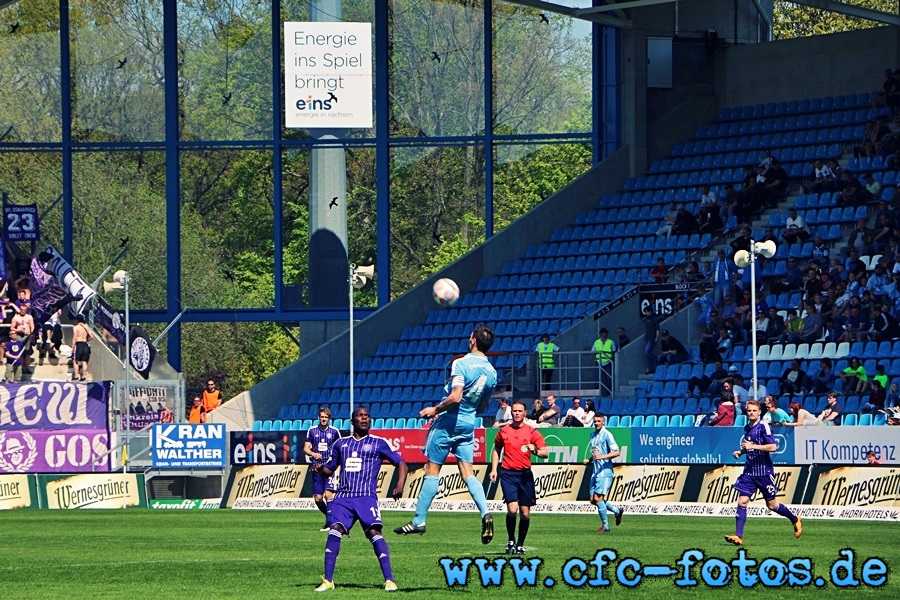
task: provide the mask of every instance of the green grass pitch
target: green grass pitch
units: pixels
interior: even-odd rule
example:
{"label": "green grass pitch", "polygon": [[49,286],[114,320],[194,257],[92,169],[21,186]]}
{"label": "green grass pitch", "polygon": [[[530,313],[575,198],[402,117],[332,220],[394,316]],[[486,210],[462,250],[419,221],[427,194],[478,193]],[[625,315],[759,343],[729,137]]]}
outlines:
{"label": "green grass pitch", "polygon": [[[468,569],[469,586],[448,588],[440,558],[468,558],[506,559],[504,515],[495,514],[496,539],[488,547],[480,544],[480,521],[475,514],[432,513],[425,536],[399,537],[390,530],[410,519],[408,513],[384,512],[385,529],[401,598],[509,597],[570,598],[601,594],[632,598],[720,597],[745,599],[750,593],[776,599],[815,592],[818,599],[837,597],[900,598],[900,525],[895,523],[806,520],[802,539],[794,540],[789,522],[782,519],[749,519],[744,540],[747,556],[758,562],[771,557],[785,561],[806,556],[812,560],[813,577],[830,578],[831,566],[844,548],[854,550],[857,579],[864,559],[878,556],[889,568],[885,586],[839,589],[831,583],[794,590],[756,586],[748,592],[735,583],[714,590],[702,584],[681,590],[673,582],[682,576],[647,576],[633,589],[614,582],[616,566],[629,557],[645,565],[674,566],[687,548],[701,550],[705,557],[731,561],[738,557],[738,549],[723,542],[723,535],[733,531],[733,520],[720,518],[626,516],[622,525],[608,534],[597,534],[597,516],[535,515],[528,535],[526,560],[542,558],[535,585],[517,589],[510,565],[504,566],[502,586],[482,587],[475,565]],[[163,511],[157,510],[0,511],[0,536],[4,543],[0,558],[0,599],[196,598],[311,598],[320,581],[326,533],[319,532],[321,514],[303,511]],[[358,600],[383,595],[381,574],[369,543],[357,526],[343,542],[335,576],[336,589],[323,596]],[[585,585],[577,589],[563,582],[561,572],[568,559],[579,558],[589,563],[602,548],[614,551],[618,557],[604,572],[613,585],[601,590]],[[699,581],[701,566],[694,566],[691,573]],[[551,589],[544,584],[549,577],[557,582]]]}

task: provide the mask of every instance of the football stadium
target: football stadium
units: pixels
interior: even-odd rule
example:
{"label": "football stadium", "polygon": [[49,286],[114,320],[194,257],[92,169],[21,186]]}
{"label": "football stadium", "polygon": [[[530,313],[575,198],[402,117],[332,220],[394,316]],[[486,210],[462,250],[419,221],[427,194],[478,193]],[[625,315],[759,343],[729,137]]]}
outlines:
{"label": "football stadium", "polygon": [[795,595],[900,598],[900,193],[900,4],[893,0],[0,0],[0,190],[3,200],[0,432],[0,595],[4,598],[365,598],[390,591],[417,597],[576,597],[612,591],[617,597]]}

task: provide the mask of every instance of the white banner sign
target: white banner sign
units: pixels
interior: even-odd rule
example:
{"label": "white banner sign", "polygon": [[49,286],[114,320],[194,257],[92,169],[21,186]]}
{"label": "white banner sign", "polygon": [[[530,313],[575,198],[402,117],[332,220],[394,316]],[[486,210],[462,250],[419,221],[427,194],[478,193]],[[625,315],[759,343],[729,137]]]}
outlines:
{"label": "white banner sign", "polygon": [[799,464],[820,464],[824,463],[843,464],[866,464],[866,452],[874,451],[877,459],[883,464],[900,464],[900,427],[885,427],[795,427],[795,461]]}
{"label": "white banner sign", "polygon": [[370,128],[373,124],[373,102],[371,23],[319,22],[284,22],[285,124],[287,128]]}

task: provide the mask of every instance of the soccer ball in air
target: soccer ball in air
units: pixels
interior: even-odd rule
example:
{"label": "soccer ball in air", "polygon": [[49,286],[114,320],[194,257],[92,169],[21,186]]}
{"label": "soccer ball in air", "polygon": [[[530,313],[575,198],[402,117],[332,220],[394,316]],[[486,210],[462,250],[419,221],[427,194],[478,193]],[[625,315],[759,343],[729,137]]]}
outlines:
{"label": "soccer ball in air", "polygon": [[459,299],[459,289],[456,283],[452,280],[448,278],[443,278],[434,283],[433,289],[433,296],[435,301],[442,306],[451,306]]}

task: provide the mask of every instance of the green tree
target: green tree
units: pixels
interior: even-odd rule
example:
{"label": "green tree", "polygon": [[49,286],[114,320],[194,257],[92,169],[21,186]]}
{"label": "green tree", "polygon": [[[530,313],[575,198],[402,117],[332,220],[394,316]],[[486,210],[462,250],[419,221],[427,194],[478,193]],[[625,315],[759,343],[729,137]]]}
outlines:
{"label": "green tree", "polygon": [[[834,12],[819,9],[783,0],[775,0],[773,7],[773,38],[777,40],[811,36],[863,29],[884,25],[885,24]],[[845,0],[844,3],[896,15],[900,12],[898,0]]]}

